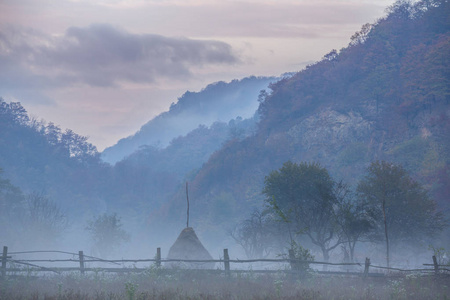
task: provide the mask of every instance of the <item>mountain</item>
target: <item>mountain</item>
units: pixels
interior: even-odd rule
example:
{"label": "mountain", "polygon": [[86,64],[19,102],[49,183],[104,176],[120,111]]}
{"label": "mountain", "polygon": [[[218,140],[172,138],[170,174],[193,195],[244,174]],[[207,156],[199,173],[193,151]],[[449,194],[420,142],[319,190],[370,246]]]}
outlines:
{"label": "mountain", "polygon": [[102,159],[106,162],[113,164],[134,152],[141,146],[154,146],[159,148],[163,148],[167,147],[172,139],[185,135],[196,128],[200,125],[209,126],[215,122],[219,121],[226,122],[237,117],[247,118],[251,118],[254,114],[258,107],[258,96],[261,90],[266,90],[269,84],[277,79],[273,77],[256,77],[252,76],[239,80],[234,80],[228,83],[221,81],[209,85],[199,92],[187,92],[178,99],[177,103],[172,104],[169,111],[162,113],[142,126],[140,130],[133,135],[123,139],[119,140],[117,144],[105,149],[102,154]]}
{"label": "mountain", "polygon": [[[440,210],[449,215],[450,181],[450,21],[450,4],[446,1],[421,1],[414,4],[400,0],[391,7],[387,16],[372,24],[366,24],[352,38],[348,47],[326,54],[323,59],[291,77],[283,79],[271,85],[272,90],[261,103],[258,110],[261,118],[256,133],[244,139],[229,141],[221,150],[214,153],[191,182],[191,208],[201,216],[201,223],[208,232],[220,231],[247,217],[252,210],[263,206],[262,190],[265,176],[289,160],[294,162],[315,161],[326,167],[337,180],[341,179],[354,186],[363,175],[371,161],[386,160],[402,164],[416,179],[428,187]],[[184,191],[180,188],[166,212],[180,218],[183,213],[176,205]]]}
{"label": "mountain", "polygon": [[[341,179],[353,186],[362,178],[368,165],[374,160],[385,160],[402,164],[413,177],[425,185],[446,216],[450,216],[450,53],[450,4],[446,1],[427,0],[413,3],[400,1],[391,6],[387,15],[373,24],[367,24],[354,34],[348,47],[328,53],[322,59],[299,72],[275,82],[273,78],[248,78],[227,83],[221,82],[209,86],[199,93],[186,93],[169,110],[148,123],[135,135],[119,142],[125,148],[110,155],[110,162],[121,160],[112,166],[102,161],[98,152],[86,139],[70,130],[63,131],[55,125],[30,119],[20,103],[8,103],[0,99],[0,168],[4,170],[0,181],[0,204],[18,202],[1,189],[15,190],[6,180],[26,193],[39,192],[55,202],[82,232],[86,219],[104,212],[118,212],[139,249],[162,242],[169,232],[177,232],[185,223],[185,181],[189,181],[190,222],[204,238],[206,246],[226,247],[226,231],[244,219],[255,209],[265,205],[261,193],[265,176],[286,162],[317,161],[328,169],[335,179]],[[188,122],[193,115],[202,116],[197,122]],[[270,83],[270,91],[260,92]]]}

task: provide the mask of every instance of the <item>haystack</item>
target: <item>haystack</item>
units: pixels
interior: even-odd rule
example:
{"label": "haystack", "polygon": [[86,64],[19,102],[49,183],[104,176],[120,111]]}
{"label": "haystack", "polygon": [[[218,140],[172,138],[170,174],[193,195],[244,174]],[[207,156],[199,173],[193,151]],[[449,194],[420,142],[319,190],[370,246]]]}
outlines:
{"label": "haystack", "polygon": [[[198,260],[212,260],[213,258],[201,243],[192,227],[186,227],[180,234],[175,242],[170,249],[168,255],[168,259],[175,259]],[[174,263],[172,262],[169,266],[176,267],[184,268],[201,269],[213,269],[216,263],[186,262],[178,262]]]}

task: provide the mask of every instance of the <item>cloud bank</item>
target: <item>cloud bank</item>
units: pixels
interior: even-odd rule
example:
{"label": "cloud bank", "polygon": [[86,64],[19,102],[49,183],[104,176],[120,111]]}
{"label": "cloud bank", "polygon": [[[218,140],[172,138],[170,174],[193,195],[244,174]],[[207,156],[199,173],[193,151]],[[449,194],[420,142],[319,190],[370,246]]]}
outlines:
{"label": "cloud bank", "polygon": [[175,38],[152,34],[134,34],[107,24],[95,24],[85,28],[77,27],[69,27],[63,36],[53,36],[34,30],[15,27],[8,27],[0,31],[0,64],[3,70],[0,76],[0,88],[21,88],[65,87],[81,84],[105,87],[118,85],[123,82],[140,83],[153,83],[159,78],[165,78],[177,80],[184,80],[192,76],[191,69],[213,65],[231,65],[240,63],[240,59],[227,43],[211,40],[196,40],[185,38]]}

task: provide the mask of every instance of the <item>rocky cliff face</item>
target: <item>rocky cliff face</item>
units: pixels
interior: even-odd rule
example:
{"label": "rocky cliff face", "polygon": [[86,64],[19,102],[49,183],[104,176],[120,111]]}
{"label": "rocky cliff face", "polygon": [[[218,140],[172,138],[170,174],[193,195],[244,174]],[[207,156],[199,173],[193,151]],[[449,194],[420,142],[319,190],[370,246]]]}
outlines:
{"label": "rocky cliff face", "polygon": [[329,108],[310,116],[293,126],[287,131],[287,135],[291,138],[293,143],[299,145],[306,150],[311,150],[318,147],[323,148],[329,151],[339,151],[348,144],[367,140],[370,135],[373,122],[362,117],[360,113],[352,111],[345,113],[340,113]]}

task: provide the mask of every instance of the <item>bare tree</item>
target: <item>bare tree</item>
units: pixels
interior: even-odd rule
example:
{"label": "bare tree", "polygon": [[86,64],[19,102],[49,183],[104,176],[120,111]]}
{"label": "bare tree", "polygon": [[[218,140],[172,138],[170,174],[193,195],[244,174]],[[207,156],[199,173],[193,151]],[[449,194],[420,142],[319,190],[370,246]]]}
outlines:
{"label": "bare tree", "polygon": [[128,241],[130,238],[129,234],[123,229],[120,217],[118,217],[116,213],[109,215],[105,213],[89,221],[86,229],[90,234],[93,241],[95,250],[104,258],[111,254],[114,250],[124,242]]}
{"label": "bare tree", "polygon": [[263,258],[269,256],[275,249],[279,248],[283,244],[282,237],[285,231],[280,229],[280,223],[275,221],[272,215],[265,211],[256,210],[251,214],[250,218],[245,220],[237,226],[230,233],[231,237],[243,248],[246,254],[247,258]]}
{"label": "bare tree", "polygon": [[44,243],[55,242],[62,235],[69,225],[67,217],[61,210],[57,204],[42,194],[41,193],[33,192],[26,197],[26,212],[25,217],[22,221],[25,230],[28,234],[29,241],[34,242],[40,242]]}

